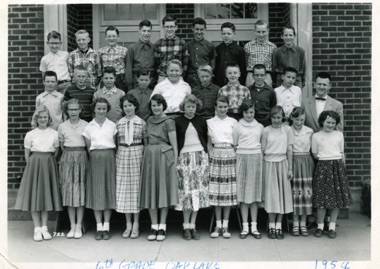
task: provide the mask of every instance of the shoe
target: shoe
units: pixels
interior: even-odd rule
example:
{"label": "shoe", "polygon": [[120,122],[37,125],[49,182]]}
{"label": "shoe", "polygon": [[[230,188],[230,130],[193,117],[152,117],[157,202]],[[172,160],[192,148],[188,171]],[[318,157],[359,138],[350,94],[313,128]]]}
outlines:
{"label": "shoe", "polygon": [[74,238],[75,234],[75,228],[72,227],[68,233],[67,233],[66,237],[69,239],[70,239]]}
{"label": "shoe", "polygon": [[281,229],[276,229],[276,233],[275,231],[276,235],[276,238],[280,240],[284,239],[284,236]]}
{"label": "shoe", "polygon": [[139,230],[137,229],[133,229],[130,236],[131,239],[135,239],[139,237]]}
{"label": "shoe", "polygon": [[158,235],[157,233],[156,241],[161,241],[165,240],[166,236],[166,231],[161,229],[159,230],[158,231]]}
{"label": "shoe", "polygon": [[184,229],[183,232],[183,238],[186,240],[191,240],[192,236],[190,230],[191,229]]}
{"label": "shoe", "polygon": [[317,229],[315,233],[315,237],[321,237],[323,233],[323,230],[318,228]]}
{"label": "shoe", "polygon": [[248,235],[248,231],[243,230],[240,234],[239,237],[242,239],[246,239]]}
{"label": "shoe", "polygon": [[52,238],[51,234],[48,232],[47,226],[43,226],[42,228],[41,226],[41,233],[44,240],[51,240]]}
{"label": "shoe", "polygon": [[33,236],[34,241],[39,242],[43,241],[43,238],[41,233],[41,229],[40,227],[36,227],[35,229],[34,227],[34,238]]}
{"label": "shoe", "polygon": [[155,229],[151,229],[151,234],[146,238],[150,241],[152,241],[156,240],[158,232],[159,231]]}
{"label": "shoe", "polygon": [[103,231],[103,240],[109,240],[111,236],[110,237],[110,232],[108,231]]}
{"label": "shoe", "polygon": [[123,238],[129,238],[131,236],[131,232],[132,232],[131,228],[127,228],[122,235]]}
{"label": "shoe", "polygon": [[214,231],[211,233],[210,237],[213,238],[218,238],[222,233],[222,228],[218,227],[215,227]]}
{"label": "shoe", "polygon": [[101,240],[103,237],[103,231],[97,231],[95,237],[96,240]]}
{"label": "shoe", "polygon": [[79,225],[76,225],[74,236],[75,239],[79,239],[82,238],[82,226],[78,224]]}
{"label": "shoe", "polygon": [[222,234],[223,238],[227,239],[231,238],[231,233],[229,233],[228,228],[229,227],[225,227],[224,229],[223,227]]}
{"label": "shoe", "polygon": [[328,233],[328,237],[332,239],[335,239],[337,235],[336,231],[332,229],[330,229]]}
{"label": "shoe", "polygon": [[274,228],[270,228],[268,232],[268,238],[272,239],[276,239],[276,233]]}
{"label": "shoe", "polygon": [[295,236],[299,236],[300,234],[300,230],[299,226],[294,226],[292,230],[292,235]]}
{"label": "shoe", "polygon": [[309,236],[309,231],[308,233],[307,227],[303,226],[301,226],[300,229],[301,236]]}
{"label": "shoe", "polygon": [[199,240],[200,238],[200,237],[196,230],[194,229],[190,229],[191,237],[193,240]]}
{"label": "shoe", "polygon": [[261,239],[261,234],[257,231],[253,231],[252,234],[255,239]]}

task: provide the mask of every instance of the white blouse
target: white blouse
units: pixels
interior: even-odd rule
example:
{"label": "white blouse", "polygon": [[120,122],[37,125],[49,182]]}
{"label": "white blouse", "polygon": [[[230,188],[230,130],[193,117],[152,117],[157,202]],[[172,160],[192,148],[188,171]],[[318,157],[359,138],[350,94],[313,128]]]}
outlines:
{"label": "white blouse", "polygon": [[33,152],[50,152],[54,153],[55,152],[57,147],[59,147],[58,132],[53,129],[49,127],[47,129],[43,130],[36,128],[26,134],[24,141],[24,147],[31,150]]}
{"label": "white blouse", "polygon": [[90,150],[101,149],[105,149],[116,148],[115,142],[114,141],[114,137],[117,133],[116,124],[106,118],[106,119],[102,126],[99,125],[95,120],[95,119],[90,122],[85,128],[83,134],[83,136],[91,141],[91,143]]}

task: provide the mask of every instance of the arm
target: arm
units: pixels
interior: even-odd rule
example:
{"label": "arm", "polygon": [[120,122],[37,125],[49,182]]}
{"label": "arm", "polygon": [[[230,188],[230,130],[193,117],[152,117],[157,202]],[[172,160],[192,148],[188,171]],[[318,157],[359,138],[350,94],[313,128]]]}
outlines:
{"label": "arm", "polygon": [[64,150],[64,141],[59,141],[60,148],[63,153]]}
{"label": "arm", "polygon": [[76,82],[74,80],[74,63],[71,55],[70,54],[67,60],[68,71],[71,78],[72,82]]}
{"label": "arm", "polygon": [[133,87],[133,74],[132,76],[133,68],[133,58],[134,60],[133,53],[133,48],[130,48],[127,53],[125,67],[125,79],[127,86],[128,89],[132,89]]}
{"label": "arm", "polygon": [[267,134],[266,130],[263,130],[261,138],[261,147],[263,156],[264,156],[265,148],[266,150],[267,140]]}
{"label": "arm", "polygon": [[30,156],[31,152],[31,150],[27,148],[24,148],[24,152],[26,163],[30,162],[29,161]]}
{"label": "arm", "polygon": [[207,144],[208,152],[211,153],[209,152],[213,149],[211,137],[209,136],[208,135],[208,140]]}
{"label": "arm", "polygon": [[174,161],[175,165],[177,164],[178,152],[178,147],[177,140],[176,131],[170,131],[168,134],[169,139],[170,143],[173,148],[174,156]]}
{"label": "arm", "polygon": [[288,174],[288,180],[291,180],[293,177],[293,145],[288,145],[287,150],[287,155],[288,167],[288,171],[287,176]]}
{"label": "arm", "polygon": [[269,99],[270,104],[270,108],[272,108],[277,105],[277,100],[276,93],[273,91],[275,90],[273,90],[270,96],[270,101]]}
{"label": "arm", "polygon": [[59,147],[55,147],[54,158],[57,159],[59,154],[59,151],[60,147],[58,146]]}
{"label": "arm", "polygon": [[87,138],[85,138],[85,142],[88,154],[90,157],[90,150],[91,144],[91,140],[90,140]]}

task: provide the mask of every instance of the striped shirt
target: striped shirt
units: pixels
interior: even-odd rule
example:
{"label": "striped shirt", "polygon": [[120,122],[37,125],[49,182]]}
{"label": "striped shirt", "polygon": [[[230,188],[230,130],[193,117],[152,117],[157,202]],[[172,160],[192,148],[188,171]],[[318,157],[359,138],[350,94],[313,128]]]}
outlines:
{"label": "striped shirt", "polygon": [[93,98],[94,90],[89,87],[84,88],[86,89],[81,89],[79,88],[75,85],[68,87],[66,91],[64,96],[64,100],[66,101],[70,99],[75,98],[79,100],[79,102],[83,107],[80,117],[84,120],[88,122],[92,121],[92,108],[91,106]]}
{"label": "striped shirt", "polygon": [[249,42],[244,46],[245,56],[247,67],[247,71],[253,71],[253,67],[257,64],[264,64],[266,68],[267,71],[272,71],[272,58],[273,52],[276,47],[276,45],[268,40],[263,43],[264,44],[260,44],[255,40],[253,40]]}
{"label": "striped shirt", "polygon": [[128,49],[125,47],[118,45],[112,47],[111,46],[107,46],[99,49],[98,52],[100,58],[101,66],[102,64],[102,69],[103,71],[105,67],[110,66],[114,67],[116,71],[116,74],[125,74],[126,58]]}

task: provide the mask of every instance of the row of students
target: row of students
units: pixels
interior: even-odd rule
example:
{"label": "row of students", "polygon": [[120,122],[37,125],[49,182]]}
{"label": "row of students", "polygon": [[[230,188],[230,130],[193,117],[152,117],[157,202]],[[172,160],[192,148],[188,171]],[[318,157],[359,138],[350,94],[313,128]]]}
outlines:
{"label": "row of students", "polygon": [[[122,237],[138,238],[138,214],[141,209],[148,208],[153,229],[147,239],[160,241],[165,239],[168,208],[173,206],[184,212],[184,239],[200,239],[195,227],[196,215],[200,208],[214,206],[217,226],[211,236],[229,238],[228,224],[231,207],[240,203],[244,227],[239,237],[246,238],[250,231],[255,238],[262,238],[257,229],[257,205],[262,201],[269,216],[269,238],[284,238],[281,228],[283,214],[294,212],[293,235],[308,235],[305,217],[311,210],[311,193],[313,189],[313,206],[317,207],[318,227],[315,236],[322,236],[323,220],[326,209],[332,209],[329,237],[336,238],[335,225],[339,208],[347,207],[352,202],[344,166],[343,135],[333,130],[340,119],[337,113],[329,111],[322,113],[318,120],[323,130],[312,137],[312,151],[315,158],[319,158],[312,189],[310,185],[313,167],[309,152],[311,131],[303,125],[305,116],[302,108],[296,108],[292,115],[294,128],[283,124],[284,113],[281,107],[275,106],[271,111],[271,125],[265,128],[254,120],[254,105],[251,100],[245,100],[240,108],[244,116],[239,122],[227,116],[228,102],[226,97],[218,97],[215,108],[216,116],[206,121],[195,113],[199,100],[193,95],[187,96],[182,104],[185,114],[174,119],[164,114],[167,105],[165,99],[157,93],[150,101],[151,115],[146,123],[134,114],[139,105],[134,96],[128,95],[122,101],[125,116],[115,124],[105,116],[111,107],[106,98],[98,97],[93,104],[94,118],[89,124],[79,118],[81,107],[76,99],[71,99],[67,104],[68,121],[60,125],[58,133],[48,127],[51,120],[46,106],[39,107],[33,116],[33,126],[37,127],[25,136],[25,155],[27,163],[17,199],[15,208],[31,212],[35,227],[34,240],[51,239],[47,226],[47,211],[58,211],[68,205],[71,227],[67,238],[81,238],[81,221],[83,217],[83,206],[93,209],[97,225],[96,239],[110,239],[109,222],[113,209],[126,214],[126,229]],[[53,153],[57,154],[58,140],[64,152],[58,174]],[[251,230],[248,224],[248,207],[251,212]],[[293,197],[290,182],[294,176]],[[298,217],[301,216],[301,224],[298,228]],[[88,162],[86,148],[90,157]]]}

